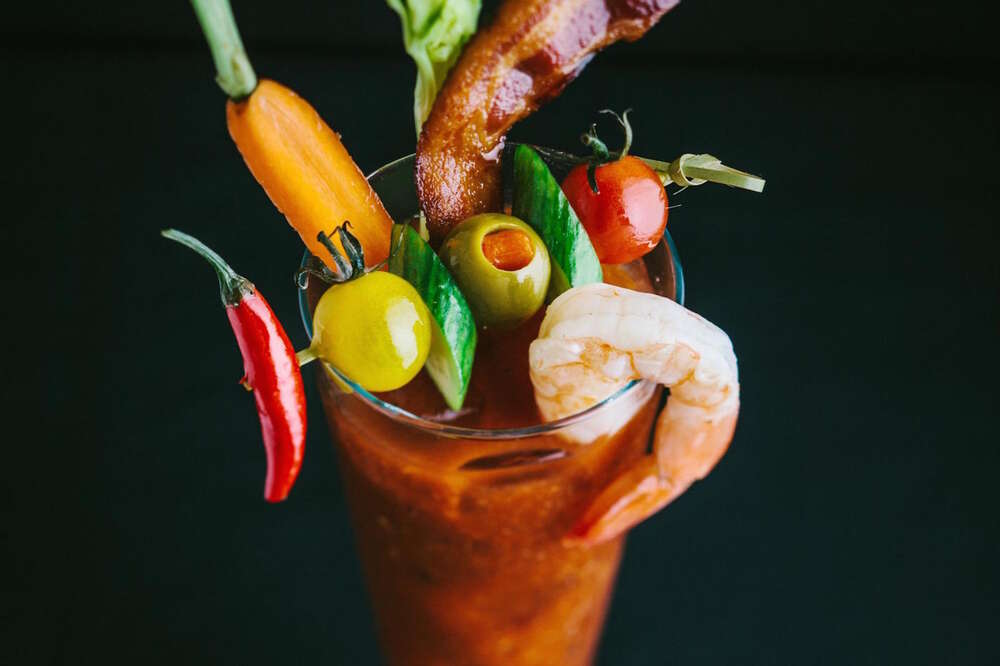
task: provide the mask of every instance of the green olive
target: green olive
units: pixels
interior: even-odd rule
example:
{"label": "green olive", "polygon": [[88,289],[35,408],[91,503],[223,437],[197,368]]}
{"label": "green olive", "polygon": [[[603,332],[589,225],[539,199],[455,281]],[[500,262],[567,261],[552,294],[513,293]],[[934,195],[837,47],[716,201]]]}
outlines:
{"label": "green olive", "polygon": [[[517,218],[502,214],[488,213],[470,217],[454,228],[445,239],[440,249],[441,259],[452,274],[469,304],[476,322],[482,327],[512,328],[530,318],[543,304],[549,282],[551,269],[549,256],[543,241],[532,228]],[[494,250],[487,238],[495,234],[505,242],[491,254],[492,262],[484,252],[484,242]],[[501,258],[495,254],[506,252]]]}

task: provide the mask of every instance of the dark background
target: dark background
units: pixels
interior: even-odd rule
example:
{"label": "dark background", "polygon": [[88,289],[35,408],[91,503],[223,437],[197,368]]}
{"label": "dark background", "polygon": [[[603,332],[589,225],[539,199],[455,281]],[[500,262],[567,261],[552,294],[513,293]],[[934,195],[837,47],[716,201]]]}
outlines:
{"label": "dark background", "polygon": [[[600,664],[729,663],[998,663],[997,391],[1000,266],[997,256],[997,54],[986,2],[699,2],[687,0],[638,44],[614,46],[557,100],[514,130],[513,137],[569,149],[600,107],[633,107],[639,153],[669,159],[682,152],[710,152],[769,179],[763,196],[708,186],[676,196],[670,222],[688,278],[688,305],[729,331],[740,358],[744,410],[732,449],[712,476],[632,534],[602,646]],[[108,2],[8,7],[2,25],[4,246],[4,449],[0,663],[377,663],[376,649],[334,457],[309,371],[310,432],[303,474],[289,502],[269,507],[260,498],[264,462],[251,401],[235,383],[242,369],[210,272],[196,257],[159,239],[157,230],[174,225],[200,236],[256,282],[299,345],[304,345],[291,278],[301,246],[242,164],[228,137],[207,49],[187,3]],[[412,67],[402,52],[397,18],[380,3],[234,1],[255,69],[298,90],[339,133],[365,172],[412,150]]]}

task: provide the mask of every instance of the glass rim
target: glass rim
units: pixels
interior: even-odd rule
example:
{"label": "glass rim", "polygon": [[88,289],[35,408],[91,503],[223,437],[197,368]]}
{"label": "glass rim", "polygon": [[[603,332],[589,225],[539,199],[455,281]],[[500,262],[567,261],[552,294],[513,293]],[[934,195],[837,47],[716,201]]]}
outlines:
{"label": "glass rim", "polygon": [[[597,412],[621,399],[641,384],[644,380],[633,380],[608,397],[584,410],[560,419],[522,427],[497,429],[460,426],[424,418],[378,397],[362,387],[329,363],[320,359],[323,368],[348,387],[369,406],[392,420],[431,434],[450,438],[488,440],[518,439],[550,434],[588,419]],[[685,294],[685,284],[682,268],[675,245],[669,230],[665,229],[661,244],[666,246],[675,275],[675,301],[683,306]],[[301,288],[297,290],[300,317],[308,338],[312,339],[312,324],[306,290]],[[414,158],[416,154],[412,153],[385,164],[366,176],[369,180]],[[311,255],[307,248],[304,253],[299,268],[305,267]]]}

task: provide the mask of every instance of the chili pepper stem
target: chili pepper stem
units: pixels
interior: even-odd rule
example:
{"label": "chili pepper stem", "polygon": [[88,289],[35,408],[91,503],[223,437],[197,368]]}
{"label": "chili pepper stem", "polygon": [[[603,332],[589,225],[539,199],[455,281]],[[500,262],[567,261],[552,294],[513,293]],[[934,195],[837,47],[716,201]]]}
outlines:
{"label": "chili pepper stem", "polygon": [[253,285],[245,278],[235,272],[218,254],[194,237],[174,229],[161,230],[161,236],[179,243],[194,251],[205,259],[215,270],[219,281],[221,297],[224,305],[228,307],[238,304],[245,296],[254,290]]}
{"label": "chili pepper stem", "polygon": [[217,72],[216,82],[232,100],[239,101],[249,96],[257,86],[257,79],[241,40],[232,11],[229,0],[191,0],[195,12],[210,47]]}
{"label": "chili pepper stem", "polygon": [[296,358],[301,368],[319,357],[313,347],[308,347],[301,350],[296,353]]}

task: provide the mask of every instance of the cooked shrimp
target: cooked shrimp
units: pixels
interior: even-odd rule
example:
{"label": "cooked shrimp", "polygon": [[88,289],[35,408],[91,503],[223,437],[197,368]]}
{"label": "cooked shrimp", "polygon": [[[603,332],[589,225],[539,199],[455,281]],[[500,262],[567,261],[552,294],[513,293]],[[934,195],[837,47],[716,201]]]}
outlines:
{"label": "cooked shrimp", "polygon": [[[570,415],[600,402],[634,379],[648,380],[670,388],[669,401],[657,421],[652,455],[647,456],[607,487],[585,512],[569,536],[591,544],[615,537],[669,503],[712,469],[726,451],[734,431],[739,405],[738,365],[728,336],[715,325],[667,298],[604,284],[592,284],[568,290],[551,304],[529,353],[531,377],[539,410],[547,421]],[[631,415],[614,414],[614,418],[595,421],[596,426],[588,428],[589,418],[562,434],[585,444],[627,421]]]}

